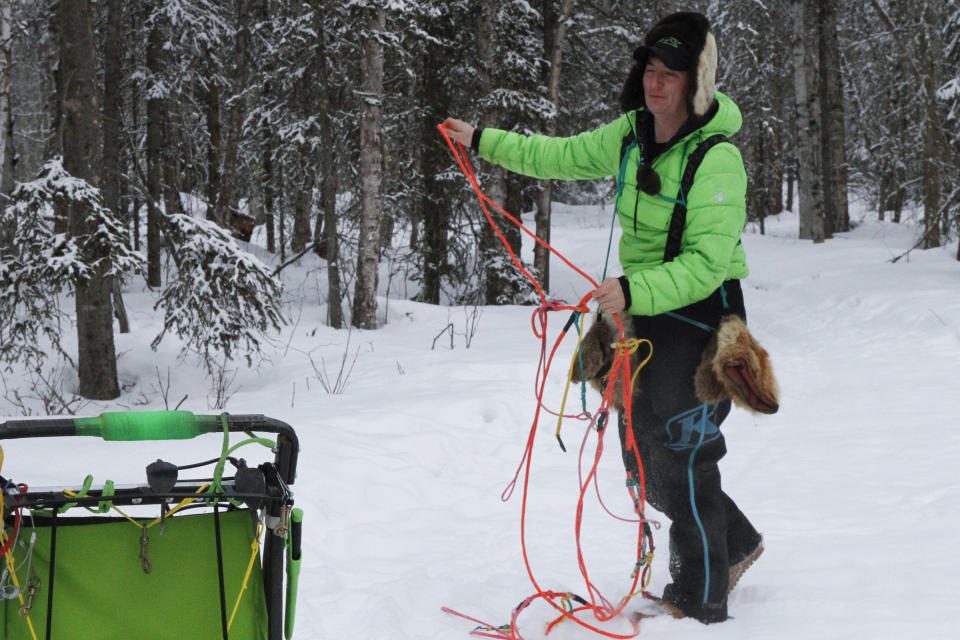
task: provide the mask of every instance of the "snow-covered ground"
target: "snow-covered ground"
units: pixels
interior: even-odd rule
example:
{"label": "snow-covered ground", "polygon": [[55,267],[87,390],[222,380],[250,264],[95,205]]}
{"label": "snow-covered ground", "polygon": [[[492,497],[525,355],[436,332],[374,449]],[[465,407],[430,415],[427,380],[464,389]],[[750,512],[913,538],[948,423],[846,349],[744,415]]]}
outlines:
{"label": "snow-covered ground", "polygon": [[[768,418],[735,411],[724,425],[729,452],[721,464],[725,487],[764,534],[767,552],[742,580],[730,599],[731,620],[715,626],[657,617],[640,623],[641,638],[779,639],[957,638],[955,587],[960,561],[953,544],[960,529],[959,429],[960,398],[955,377],[960,355],[960,265],[954,259],[956,247],[914,253],[894,265],[888,261],[914,244],[916,225],[881,223],[861,209],[857,228],[818,246],[796,239],[797,217],[789,212],[768,220],[766,236],[750,229],[743,238],[752,273],[744,283],[752,331],[771,353],[782,390],[781,411]],[[506,503],[499,498],[521,460],[535,408],[534,387],[540,345],[531,330],[531,307],[484,307],[475,330],[469,329],[473,309],[437,307],[391,298],[386,325],[375,331],[334,331],[324,325],[323,271],[314,263],[285,270],[288,291],[305,293],[306,302],[290,306],[294,322],[267,347],[271,361],[252,371],[241,366],[230,386],[229,412],[266,414],[294,425],[302,443],[295,498],[304,511],[304,557],[295,637],[301,640],[466,639],[475,624],[440,611],[445,606],[494,624],[507,623],[514,607],[534,591],[524,569],[520,541],[520,490]],[[529,559],[541,587],[583,593],[576,556],[577,449],[584,423],[564,422],[565,454],[553,439],[556,421],[543,419],[534,445],[527,528]],[[178,362],[172,337],[153,353],[148,344],[161,328],[150,295],[138,281],[125,292],[133,333],[118,336],[119,367],[125,393],[117,402],[84,406],[84,416],[117,409],[162,409],[184,400],[180,408],[209,414],[209,385],[193,362]],[[42,485],[77,482],[86,474],[140,480],[145,465],[158,457],[186,462],[219,455],[220,437],[209,436],[187,443],[5,442],[4,475]],[[625,596],[634,562],[635,527],[607,516],[594,500],[588,500],[583,529],[585,558],[593,580],[611,601]],[[610,211],[557,205],[552,235],[555,246],[596,279],[602,273]],[[630,516],[615,433],[611,432],[599,473],[600,491],[612,512]],[[552,266],[553,295],[574,302],[589,290],[589,284],[555,260]],[[518,619],[524,639],[542,638],[553,611],[535,602]],[[310,359],[335,379],[344,354],[356,361],[343,394],[325,394]],[[654,594],[668,581],[666,526],[655,533]],[[565,380],[559,364],[547,382],[546,404],[558,408]],[[599,637],[567,621],[547,636],[559,640]],[[554,314],[550,320],[551,342],[567,317]],[[556,358],[567,363],[575,343],[568,338]],[[622,619],[604,627],[621,633],[630,629]]]}

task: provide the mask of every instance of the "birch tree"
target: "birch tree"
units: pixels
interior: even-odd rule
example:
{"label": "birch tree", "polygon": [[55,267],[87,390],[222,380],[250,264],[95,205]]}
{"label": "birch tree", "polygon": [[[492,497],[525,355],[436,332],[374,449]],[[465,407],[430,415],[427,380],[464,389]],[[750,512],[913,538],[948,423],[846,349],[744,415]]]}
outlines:
{"label": "birch tree", "polygon": [[364,43],[362,106],[360,125],[361,216],[357,260],[357,273],[352,313],[352,325],[359,328],[376,329],[376,299],[378,280],[380,230],[379,225],[382,206],[382,165],[381,140],[384,60],[383,47],[379,38],[386,28],[386,12],[382,6],[369,6],[364,9],[366,28],[363,35]]}

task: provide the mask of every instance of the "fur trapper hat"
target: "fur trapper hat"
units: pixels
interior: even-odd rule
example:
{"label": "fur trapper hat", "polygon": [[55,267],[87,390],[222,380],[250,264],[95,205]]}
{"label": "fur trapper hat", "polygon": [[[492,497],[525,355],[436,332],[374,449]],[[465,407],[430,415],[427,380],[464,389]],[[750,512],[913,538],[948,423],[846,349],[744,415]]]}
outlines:
{"label": "fur trapper hat", "polygon": [[688,100],[688,109],[691,116],[703,117],[713,104],[717,61],[717,52],[715,40],[706,17],[699,13],[691,12],[678,12],[663,18],[648,33],[643,44],[633,52],[635,63],[629,74],[620,98],[623,111],[631,111],[645,106],[643,90],[643,73],[650,56],[658,57],[670,69],[689,71]]}

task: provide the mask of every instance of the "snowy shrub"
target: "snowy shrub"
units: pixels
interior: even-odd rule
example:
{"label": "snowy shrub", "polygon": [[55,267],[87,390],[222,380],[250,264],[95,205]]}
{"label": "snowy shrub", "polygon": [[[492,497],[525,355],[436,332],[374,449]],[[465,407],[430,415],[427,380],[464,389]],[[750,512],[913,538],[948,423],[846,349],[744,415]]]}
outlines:
{"label": "snowy shrub", "polygon": [[[141,269],[142,258],[126,246],[123,226],[103,204],[100,191],[83,180],[73,177],[65,169],[58,155],[45,164],[36,180],[19,184],[12,193],[12,205],[5,208],[0,216],[0,362],[19,362],[39,369],[46,357],[46,344],[69,360],[60,345],[61,323],[64,317],[59,305],[59,296],[63,291],[71,292],[74,285],[84,281],[99,269],[103,275],[115,277]],[[88,211],[88,226],[92,233],[72,237],[62,233],[54,233],[52,215],[55,209],[65,210],[72,204]]]}
{"label": "snowy shrub", "polygon": [[184,341],[184,351],[199,354],[210,371],[214,370],[219,354],[229,359],[239,350],[251,366],[255,357],[260,355],[260,337],[272,328],[278,330],[283,322],[281,314],[281,284],[259,260],[243,251],[226,231],[210,221],[175,214],[166,217],[165,233],[177,271],[155,305],[164,311],[163,330],[151,343],[154,350],[167,332],[172,331]]}

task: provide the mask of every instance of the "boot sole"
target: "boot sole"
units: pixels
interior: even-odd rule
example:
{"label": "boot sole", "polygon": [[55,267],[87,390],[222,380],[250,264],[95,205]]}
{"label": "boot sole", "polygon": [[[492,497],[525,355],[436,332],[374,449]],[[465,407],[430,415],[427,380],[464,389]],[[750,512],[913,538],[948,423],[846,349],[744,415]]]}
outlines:
{"label": "boot sole", "polygon": [[729,595],[735,587],[745,572],[751,567],[764,551],[764,547],[761,545],[746,558],[738,563],[730,567],[729,580],[727,595]]}

